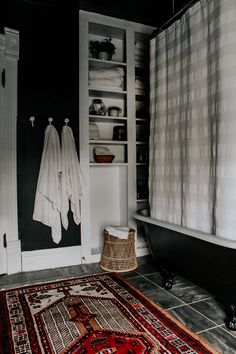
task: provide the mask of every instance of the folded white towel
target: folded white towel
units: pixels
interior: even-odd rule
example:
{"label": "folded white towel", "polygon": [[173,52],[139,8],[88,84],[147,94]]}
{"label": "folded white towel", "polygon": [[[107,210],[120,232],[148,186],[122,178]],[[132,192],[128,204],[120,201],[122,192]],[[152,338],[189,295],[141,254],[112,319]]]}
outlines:
{"label": "folded white towel", "polygon": [[145,42],[141,41],[136,41],[135,44],[135,49],[139,49],[137,48],[142,49],[143,49],[147,48],[147,44]]}
{"label": "folded white towel", "polygon": [[60,191],[59,187],[60,183],[61,163],[61,154],[59,137],[57,131],[54,126],[50,124],[46,127],[45,133],[43,149],[36,192],[33,215],[33,219],[51,227],[51,232],[52,238],[55,243],[59,243],[61,239],[61,231],[60,206]]}
{"label": "folded white towel", "polygon": [[117,86],[119,87],[123,85],[123,78],[121,77],[116,77],[118,78],[113,78],[95,79],[90,79],[89,81],[89,85],[92,86]]}
{"label": "folded white towel", "polygon": [[109,234],[110,235],[117,237],[121,239],[128,239],[129,231],[129,227],[110,226],[106,226],[106,230]]}
{"label": "folded white towel", "polygon": [[121,86],[110,86],[106,85],[102,86],[94,86],[90,85],[90,88],[93,89],[105,90],[114,91],[123,91],[123,87]]}
{"label": "folded white towel", "polygon": [[114,68],[106,69],[90,69],[89,72],[89,79],[104,79],[122,77],[125,75],[124,70],[122,67],[112,67]]}
{"label": "folded white towel", "polygon": [[94,153],[97,155],[113,155],[109,149],[105,147],[99,146],[98,146],[94,148]]}
{"label": "folded white towel", "polygon": [[89,137],[90,139],[94,139],[96,140],[100,139],[100,134],[98,126],[96,123],[90,122],[89,125]]}

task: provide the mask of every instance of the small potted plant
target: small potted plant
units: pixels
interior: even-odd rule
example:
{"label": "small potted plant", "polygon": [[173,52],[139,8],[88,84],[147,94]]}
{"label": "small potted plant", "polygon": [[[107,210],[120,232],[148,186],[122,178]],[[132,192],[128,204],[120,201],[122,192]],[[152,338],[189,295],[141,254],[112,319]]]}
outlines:
{"label": "small potted plant", "polygon": [[104,39],[103,41],[90,41],[89,49],[91,54],[93,58],[95,58],[103,60],[111,60],[113,55],[115,54],[116,47],[115,46],[112,42],[112,40],[110,36],[108,39]]}

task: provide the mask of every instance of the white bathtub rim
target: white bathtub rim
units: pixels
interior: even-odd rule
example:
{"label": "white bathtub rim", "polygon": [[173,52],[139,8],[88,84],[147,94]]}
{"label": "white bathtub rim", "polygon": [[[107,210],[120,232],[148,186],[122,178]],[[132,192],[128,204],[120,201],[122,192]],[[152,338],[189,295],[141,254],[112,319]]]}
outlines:
{"label": "white bathtub rim", "polygon": [[213,244],[233,249],[236,249],[236,241],[221,237],[215,235],[211,235],[207,233],[200,231],[188,228],[171,223],[158,220],[148,216],[143,216],[137,213],[133,213],[133,219],[142,221],[162,227],[168,229],[184,234],[188,236],[202,240]]}

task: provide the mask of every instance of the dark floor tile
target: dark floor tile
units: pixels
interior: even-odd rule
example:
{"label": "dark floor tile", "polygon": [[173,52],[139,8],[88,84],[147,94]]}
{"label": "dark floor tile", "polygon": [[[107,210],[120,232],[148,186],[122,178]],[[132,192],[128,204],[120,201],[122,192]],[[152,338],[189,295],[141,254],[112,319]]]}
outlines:
{"label": "dark floor tile", "polygon": [[151,264],[149,263],[154,263],[154,261],[151,255],[145,255],[147,256],[137,257],[137,260],[139,265],[147,263],[146,264],[148,263]]}
{"label": "dark floor tile", "polygon": [[38,271],[30,272],[26,272],[25,275],[26,275],[29,282],[36,282],[45,281],[49,281],[62,278],[62,275],[59,269],[57,268],[53,269],[47,269]]}
{"label": "dark floor tile", "polygon": [[226,309],[223,303],[222,303],[218,301],[214,298],[209,298],[211,299],[208,299],[191,304],[190,306],[197,311],[203,314],[207,317],[213,321],[218,325],[223,325],[226,318]]}
{"label": "dark floor tile", "polygon": [[155,263],[153,262],[149,263],[143,263],[139,264],[139,265],[136,271],[138,273],[144,275],[158,272],[159,270],[159,269]]}
{"label": "dark floor tile", "polygon": [[99,263],[94,263],[90,264],[82,264],[82,270],[84,273],[85,274],[92,274],[90,275],[104,273],[105,271],[100,267]]}
{"label": "dark floor tile", "polygon": [[202,300],[207,298],[212,297],[212,295],[202,288],[193,284],[193,283],[187,281],[185,282],[181,282],[174,285],[169,291],[169,292],[177,297],[186,303],[190,303]]}
{"label": "dark floor tile", "polygon": [[84,275],[84,271],[82,270],[82,266],[80,265],[77,265],[73,266],[63,267],[59,269],[61,273],[64,277],[79,277],[83,275]]}
{"label": "dark floor tile", "polygon": [[234,337],[235,337],[235,341],[236,339],[236,331],[233,331],[227,328],[227,327],[224,323],[223,325],[219,326],[227,332]]}
{"label": "dark floor tile", "polygon": [[183,304],[183,302],[179,300],[175,297],[164,290],[160,288],[158,288],[154,290],[149,290],[145,291],[145,295],[146,295],[151,298],[151,299],[162,307],[166,309],[170,309],[170,308],[178,306]]}
{"label": "dark floor tile", "polygon": [[139,276],[139,275],[136,271],[133,271],[129,272],[123,272],[119,274],[126,279],[127,279]]}
{"label": "dark floor tile", "polygon": [[236,352],[236,339],[230,334],[220,327],[219,327],[200,333],[200,335],[204,338],[223,354],[235,354]]}
{"label": "dark floor tile", "polygon": [[[163,287],[163,274],[162,276],[161,272],[156,272],[158,273],[154,273],[146,275],[146,278],[150,279],[151,281],[160,286]],[[175,276],[174,280],[173,287],[180,283],[186,282],[187,281],[183,278],[179,276]]]}
{"label": "dark floor tile", "polygon": [[154,284],[145,278],[146,277],[141,276],[137,276],[137,277],[128,278],[129,283],[136,287],[139,290],[144,293],[152,290],[154,291],[160,288]]}
{"label": "dark floor tile", "polygon": [[199,332],[213,327],[216,325],[214,323],[203,316],[188,306],[187,305],[183,305],[174,309],[168,310],[171,314],[179,320],[186,326],[195,332]]}
{"label": "dark floor tile", "polygon": [[16,287],[27,284],[28,283],[28,279],[25,273],[21,272],[22,273],[18,273],[10,275],[2,275],[0,278],[0,289],[8,288],[12,287]]}

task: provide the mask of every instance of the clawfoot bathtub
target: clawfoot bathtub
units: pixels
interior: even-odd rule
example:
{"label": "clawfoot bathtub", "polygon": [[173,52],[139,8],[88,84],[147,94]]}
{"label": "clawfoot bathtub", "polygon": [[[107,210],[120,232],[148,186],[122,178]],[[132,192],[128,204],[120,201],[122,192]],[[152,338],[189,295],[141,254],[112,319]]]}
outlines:
{"label": "clawfoot bathtub", "polygon": [[163,284],[165,288],[171,289],[175,274],[182,276],[187,279],[192,281],[208,290],[211,294],[216,296],[224,302],[226,306],[226,326],[231,330],[236,330],[236,241],[229,240],[206,234],[198,231],[185,228],[180,226],[159,221],[151,218],[148,209],[142,209],[133,215],[138,227],[142,227],[145,233],[152,257],[162,271],[163,277]]}

